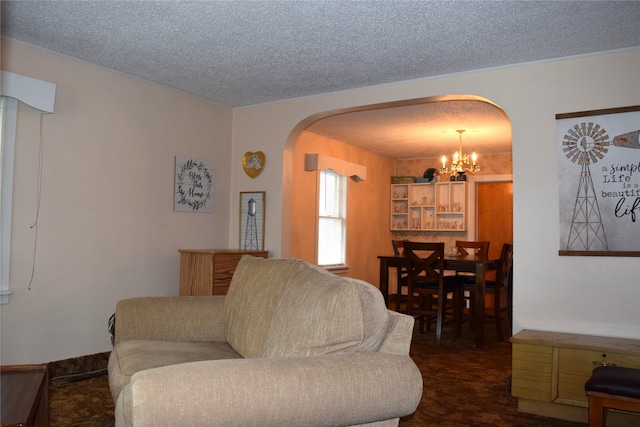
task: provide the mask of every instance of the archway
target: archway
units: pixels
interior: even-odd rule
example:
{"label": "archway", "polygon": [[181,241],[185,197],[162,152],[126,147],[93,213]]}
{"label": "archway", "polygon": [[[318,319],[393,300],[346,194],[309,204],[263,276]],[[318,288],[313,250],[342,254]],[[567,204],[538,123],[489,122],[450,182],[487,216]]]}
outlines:
{"label": "archway", "polygon": [[[312,151],[325,150],[325,155],[346,156],[352,160],[366,158],[379,168],[384,159],[371,159],[370,147],[353,144],[324,135],[309,135],[311,129],[315,131],[323,127],[318,125],[339,119],[342,125],[349,116],[375,114],[379,117],[381,113],[415,110],[426,107],[437,107],[445,112],[452,110],[446,105],[458,102],[455,111],[460,111],[461,103],[475,103],[491,109],[502,119],[503,132],[508,134],[508,162],[502,161],[502,166],[506,165],[511,173],[511,128],[507,115],[499,106],[487,99],[472,95],[444,95],[362,106],[325,112],[311,116],[302,121],[292,130],[285,146],[283,180],[282,254],[313,261],[313,253],[308,250],[315,240],[315,203],[310,194],[315,194],[313,185],[301,186],[303,166],[299,143]],[[377,188],[369,190],[367,199],[354,201],[357,205],[366,204],[368,209],[358,211],[360,215],[364,215],[369,231],[362,230],[358,231],[358,239],[350,238],[350,245],[356,242],[359,248],[358,260],[350,263],[351,270],[349,275],[377,284],[377,255],[391,251],[389,241],[393,236],[389,229],[389,177],[395,174],[387,165],[385,178],[377,183]],[[478,146],[478,150],[487,164],[486,173],[493,175],[504,172],[491,167],[497,157]],[[402,161],[407,175],[420,176],[425,169],[420,162],[414,162]],[[444,121],[437,130],[432,124],[430,131],[445,141],[444,128],[453,126],[450,121]],[[437,148],[438,154],[428,158],[437,165],[442,153],[451,153],[447,145]],[[424,138],[420,143],[424,146],[437,145],[432,137],[417,136]],[[382,170],[377,169],[368,174],[373,181]],[[399,159],[390,159],[394,170]],[[469,122],[470,111],[463,112]],[[495,128],[485,131],[496,133]],[[306,240],[307,250],[302,244]],[[367,234],[375,234],[371,239]]]}

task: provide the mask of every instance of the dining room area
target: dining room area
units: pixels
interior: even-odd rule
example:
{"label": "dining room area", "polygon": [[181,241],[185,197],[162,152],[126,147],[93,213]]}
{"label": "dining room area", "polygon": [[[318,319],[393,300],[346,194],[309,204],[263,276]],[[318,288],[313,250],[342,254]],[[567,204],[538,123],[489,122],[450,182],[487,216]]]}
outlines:
{"label": "dining room area", "polygon": [[379,287],[390,309],[414,315],[420,333],[432,333],[435,345],[440,346],[444,325],[446,332],[460,338],[462,323],[471,331],[473,338],[470,346],[481,350],[485,344],[485,330],[487,326],[495,329],[495,339],[506,342],[512,333],[513,259],[513,185],[510,153],[478,155],[474,150],[471,155],[464,152],[478,149],[478,145],[463,140],[467,133],[464,129],[455,129],[460,143],[452,155],[442,155],[441,164],[435,166],[433,159],[397,159],[395,165],[395,175],[391,177],[390,194],[390,223],[391,240],[377,257],[379,264]]}
{"label": "dining room area", "polygon": [[[493,305],[492,293],[484,288],[485,280],[493,284],[503,244],[513,244],[513,176],[511,146],[512,130],[508,115],[493,101],[474,95],[446,95],[436,97],[372,106],[330,115],[309,125],[297,138],[293,152],[291,184],[292,198],[290,228],[290,255],[320,265],[318,239],[309,238],[312,231],[321,236],[318,226],[318,190],[322,184],[320,176],[322,167],[338,170],[348,164],[346,194],[345,243],[343,259],[326,267],[334,273],[367,281],[381,290],[390,309],[395,310],[396,299],[400,299],[400,311],[407,312],[407,270],[396,265],[406,261],[391,241],[443,243],[446,265],[445,276],[452,275],[467,279],[477,277],[480,282],[474,287],[465,283],[461,321],[473,328],[477,322],[484,322],[483,310],[475,309],[482,303],[488,312]],[[482,258],[471,249],[472,257],[455,256],[458,242],[486,241],[490,243]],[[469,345],[483,348],[482,328],[477,329],[477,336]],[[452,309],[443,314],[447,319],[453,315]],[[399,270],[406,272],[398,283]],[[478,318],[468,323],[470,316]]]}
{"label": "dining room area", "polygon": [[[421,242],[405,240],[392,240],[393,255],[380,255],[380,288],[388,308],[415,317],[419,333],[433,332],[435,336],[434,345],[440,346],[444,325],[451,324],[447,332],[453,334],[455,338],[461,338],[462,323],[468,323],[473,337],[473,347],[480,349],[484,348],[486,322],[491,319],[495,325],[495,338],[501,342],[511,336],[513,257],[513,244],[503,242],[498,259],[491,257],[489,251],[490,241],[467,241],[457,240],[447,251],[443,242]],[[391,291],[390,282],[395,289]]]}

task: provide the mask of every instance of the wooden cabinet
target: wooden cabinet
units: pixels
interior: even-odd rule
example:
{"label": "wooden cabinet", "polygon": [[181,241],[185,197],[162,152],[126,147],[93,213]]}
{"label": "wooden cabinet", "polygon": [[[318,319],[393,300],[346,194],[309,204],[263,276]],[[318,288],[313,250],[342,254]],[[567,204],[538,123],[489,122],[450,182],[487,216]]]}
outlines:
{"label": "wooden cabinet", "polygon": [[49,426],[48,401],[48,370],[47,365],[15,365],[0,367],[1,387],[0,422],[1,426],[13,426],[44,427]]}
{"label": "wooden cabinet", "polygon": [[[587,414],[588,400],[583,386],[590,377],[593,369],[604,364],[612,364],[625,367],[640,368],[640,341],[636,340],[563,333],[523,330],[511,338],[512,346],[512,373],[511,394],[519,399],[518,404],[519,411],[580,422],[587,422]],[[640,417],[636,415],[616,413],[611,412],[610,418],[617,418],[614,425],[640,425]]]}
{"label": "wooden cabinet", "polygon": [[243,255],[247,254],[259,257],[268,258],[268,251],[215,250],[191,250],[183,249],[179,250],[180,256],[180,296],[213,295],[226,295],[230,282],[238,262]]}
{"label": "wooden cabinet", "polygon": [[465,216],[466,204],[466,182],[459,182],[441,182],[398,184],[391,184],[391,207],[390,230],[395,231],[405,230],[412,231],[466,231],[466,220]]}

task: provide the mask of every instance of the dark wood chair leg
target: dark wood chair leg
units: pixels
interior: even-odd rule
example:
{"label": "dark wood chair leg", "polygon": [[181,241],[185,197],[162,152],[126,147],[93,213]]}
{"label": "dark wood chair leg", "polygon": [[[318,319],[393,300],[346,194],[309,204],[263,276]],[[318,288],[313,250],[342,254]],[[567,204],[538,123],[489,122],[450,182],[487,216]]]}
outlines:
{"label": "dark wood chair leg", "polygon": [[463,287],[457,287],[454,292],[454,307],[455,329],[455,337],[458,338],[461,336],[461,329],[463,317],[464,307],[464,292]]}
{"label": "dark wood chair leg", "polygon": [[437,306],[438,304],[436,319],[436,346],[440,345],[442,331],[442,327],[444,319],[444,309],[446,302],[446,295],[438,295]]}
{"label": "dark wood chair leg", "polygon": [[[425,304],[424,308],[429,311],[431,311],[433,307],[433,297],[430,295],[422,295],[425,299]],[[433,318],[434,317],[430,315],[427,319],[427,326],[426,328],[427,332],[431,332],[432,328],[431,326]]]}
{"label": "dark wood chair leg", "polygon": [[501,298],[500,300],[501,292],[497,287],[494,291],[494,313],[497,336],[499,341],[504,341],[503,323],[502,321],[504,315],[506,320],[506,310],[503,315],[503,308],[501,302]]}
{"label": "dark wood chair leg", "polygon": [[505,290],[504,298],[505,310],[504,319],[505,317],[505,323],[507,331],[507,336],[510,337],[512,336],[512,304],[510,288],[508,286]]}
{"label": "dark wood chair leg", "polygon": [[[430,319],[427,319],[425,315],[423,314],[421,315],[420,316],[420,333],[424,333],[425,331],[425,322],[427,322],[427,330],[430,331]],[[425,296],[421,294],[418,298],[418,302],[420,309],[424,309],[426,303],[425,300]]]}

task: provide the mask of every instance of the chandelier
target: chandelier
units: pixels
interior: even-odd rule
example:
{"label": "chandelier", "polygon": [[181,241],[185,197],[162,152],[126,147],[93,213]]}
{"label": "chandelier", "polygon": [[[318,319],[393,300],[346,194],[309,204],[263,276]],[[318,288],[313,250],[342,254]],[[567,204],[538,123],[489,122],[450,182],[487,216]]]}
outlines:
{"label": "chandelier", "polygon": [[462,135],[465,131],[465,129],[459,129],[455,131],[459,133],[459,150],[452,155],[451,167],[447,167],[447,160],[446,156],[442,156],[442,168],[440,172],[443,175],[450,175],[450,180],[466,180],[464,175],[466,171],[472,174],[479,172],[480,168],[477,162],[477,156],[474,151],[470,156],[462,153]]}

